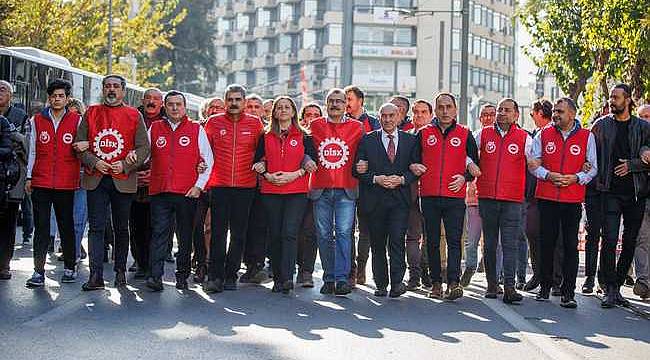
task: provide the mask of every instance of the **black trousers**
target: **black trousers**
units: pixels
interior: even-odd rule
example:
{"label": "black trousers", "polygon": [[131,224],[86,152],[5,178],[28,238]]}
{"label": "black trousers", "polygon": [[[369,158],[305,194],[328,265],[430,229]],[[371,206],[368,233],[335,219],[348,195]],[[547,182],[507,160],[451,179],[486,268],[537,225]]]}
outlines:
{"label": "black trousers", "polygon": [[207,250],[205,242],[205,220],[210,206],[209,195],[208,193],[202,193],[197,202],[197,206],[194,218],[193,233],[193,248],[194,252],[193,259],[198,266],[205,265],[207,264]]}
{"label": "black trousers", "polygon": [[149,257],[152,236],[151,213],[151,206],[149,202],[137,201],[138,200],[132,202],[131,209],[131,213],[129,225],[130,229],[131,248],[131,252],[139,268],[148,271],[150,262]]}
{"label": "black trousers", "polygon": [[[636,200],[634,194],[621,195],[609,193],[603,193],[604,224],[603,225],[604,241],[601,248],[600,258],[602,282],[608,285],[623,285],[624,281],[634,257],[635,248],[638,235],[644,215],[645,207],[645,199]],[[623,220],[622,250],[619,257],[618,262],[616,262],[616,246],[618,241],[620,228],[621,216]]]}
{"label": "black trousers", "polygon": [[305,193],[300,194],[263,194],[263,202],[268,215],[268,221],[271,237],[270,243],[271,261],[274,281],[281,283],[290,280],[292,281],[295,270],[297,251],[297,241],[299,229],[302,223],[303,217],[307,203],[307,198]]}
{"label": "black trousers", "polygon": [[182,194],[162,193],[151,196],[152,232],[152,241],[150,254],[151,262],[151,276],[155,278],[159,278],[163,276],[165,259],[169,253],[168,250],[168,242],[174,231],[173,224],[176,224],[175,230],[178,237],[178,246],[179,250],[176,259],[177,266],[176,271],[176,277],[188,278],[191,270],[191,259],[193,224],[197,201],[196,199],[187,197]]}
{"label": "black trousers", "polygon": [[595,276],[597,271],[599,248],[601,240],[603,221],[603,212],[602,195],[599,191],[591,195],[588,191],[584,204],[586,219],[585,227],[586,233],[585,256],[585,276]]}
{"label": "black trousers", "polygon": [[421,208],[424,219],[425,230],[427,235],[426,240],[430,275],[433,282],[442,283],[441,274],[440,242],[441,230],[441,221],[444,222],[447,246],[448,259],[447,262],[447,284],[458,283],[460,280],[462,236],[466,206],[463,198],[437,197],[421,197]]}
{"label": "black trousers", "polygon": [[355,222],[358,229],[358,236],[355,247],[354,243],[351,247],[351,273],[356,273],[358,267],[365,266],[368,260],[370,252],[370,244],[367,215],[360,211],[359,202],[357,202]]}
{"label": "black trousers", "polygon": [[115,186],[112,177],[104,175],[96,189],[87,191],[88,214],[89,224],[89,246],[90,272],[103,277],[103,266],[105,239],[104,237],[107,223],[111,217],[108,210],[111,211],[114,236],[114,245],[113,249],[114,259],[114,269],[116,272],[126,271],[126,264],[128,255],[129,243],[129,221],[131,206],[134,194],[119,192]]}
{"label": "black trousers", "polygon": [[[248,226],[249,214],[255,192],[255,188],[237,188],[217,187],[210,190],[211,202],[211,231],[210,263],[208,269],[208,280],[214,280],[218,279],[225,280],[236,280],[241,264]],[[227,236],[230,229],[230,241],[227,248]]]}
{"label": "black trousers", "polygon": [[244,261],[247,267],[253,266],[264,267],[267,251],[267,247],[270,243],[270,235],[268,213],[264,204],[263,196],[256,188],[250,212],[244,252]]}
{"label": "black trousers", "polygon": [[[372,268],[374,281],[378,289],[387,287],[389,283],[393,286],[402,283],[406,269],[405,252],[405,238],[408,225],[409,206],[395,196],[387,195],[379,201],[374,209],[366,214],[367,218],[373,220],[368,227],[370,238],[370,243],[372,254]],[[389,275],[389,267],[387,259],[387,247],[390,264],[390,278]]]}
{"label": "black trousers", "polygon": [[298,234],[298,244],[297,263],[300,271],[302,272],[313,273],[317,254],[318,246],[315,232],[315,228],[313,210],[313,201],[308,200],[308,204],[304,210],[302,222]]}
{"label": "black trousers", "polygon": [[[17,219],[19,203],[17,202],[6,201],[0,208],[0,269],[4,269],[9,270],[9,265],[14,253],[15,240],[16,234]],[[47,238],[49,239],[49,234]]]}
{"label": "black trousers", "polygon": [[34,231],[33,209],[32,206],[31,196],[26,193],[20,206],[21,217],[22,223],[22,233],[23,241],[31,239]]}
{"label": "black trousers", "polygon": [[[523,206],[527,206],[525,225],[525,232],[528,239],[529,253],[534,276],[541,281],[542,274],[540,268],[542,243],[540,230],[540,215],[538,207],[538,201],[535,197],[526,201]],[[561,286],[562,282],[562,278],[563,248],[562,233],[560,232],[557,239],[553,258],[554,263],[553,274],[553,286]]]}
{"label": "black trousers", "polygon": [[540,251],[541,256],[539,266],[542,274],[541,281],[541,285],[549,288],[554,285],[554,259],[556,251],[556,244],[561,233],[561,239],[563,246],[562,279],[561,291],[563,295],[573,297],[574,293],[579,261],[579,256],[577,247],[579,224],[582,213],[581,204],[577,203],[563,203],[539,199],[538,206],[540,217],[541,246]]}
{"label": "black trousers", "polygon": [[74,270],[76,265],[76,254],[74,224],[74,190],[59,190],[40,188],[34,188],[32,194],[34,222],[36,235],[34,238],[33,254],[34,260],[34,268],[37,273],[44,274],[44,267],[46,260],[47,252],[50,241],[50,219],[52,206],[54,209],[56,221],[61,240],[63,251],[65,269]]}

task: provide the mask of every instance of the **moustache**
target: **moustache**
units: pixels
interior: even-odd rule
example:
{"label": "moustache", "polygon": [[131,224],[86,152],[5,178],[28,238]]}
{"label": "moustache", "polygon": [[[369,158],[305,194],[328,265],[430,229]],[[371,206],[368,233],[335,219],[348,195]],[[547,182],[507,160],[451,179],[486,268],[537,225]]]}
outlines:
{"label": "moustache", "polygon": [[148,108],[152,108],[152,109],[156,107],[155,104],[151,103],[150,103],[145,106]]}

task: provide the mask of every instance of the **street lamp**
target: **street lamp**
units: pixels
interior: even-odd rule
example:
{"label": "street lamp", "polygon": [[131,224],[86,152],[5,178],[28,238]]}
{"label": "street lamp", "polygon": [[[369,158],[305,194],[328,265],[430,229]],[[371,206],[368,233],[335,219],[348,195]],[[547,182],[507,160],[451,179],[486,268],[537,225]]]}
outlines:
{"label": "street lamp", "polygon": [[112,34],[113,27],[112,6],[112,0],[109,0],[108,9],[108,39],[107,62],[107,74],[111,74],[112,72],[112,41],[113,43]]}

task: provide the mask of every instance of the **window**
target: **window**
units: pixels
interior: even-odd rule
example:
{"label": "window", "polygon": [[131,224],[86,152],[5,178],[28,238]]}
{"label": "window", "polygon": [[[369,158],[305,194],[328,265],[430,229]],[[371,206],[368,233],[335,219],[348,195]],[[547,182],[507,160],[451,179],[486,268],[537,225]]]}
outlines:
{"label": "window", "polygon": [[461,34],[459,29],[453,29],[452,32],[452,49],[455,50],[461,50],[461,38],[460,40]]}
{"label": "window", "polygon": [[282,53],[290,51],[292,47],[291,38],[289,35],[280,35],[278,39],[278,52]]}
{"label": "window", "polygon": [[237,30],[244,31],[248,30],[249,26],[249,17],[246,15],[242,14],[238,14],[236,18],[236,26]]}
{"label": "window", "polygon": [[258,40],[256,48],[256,56],[260,57],[265,55],[266,54],[270,53],[269,41],[265,39],[260,39],[262,40]]}
{"label": "window", "polygon": [[316,35],[314,30],[304,30],[302,36],[302,48],[307,49],[316,47]]}
{"label": "window", "polygon": [[451,81],[454,83],[459,83],[460,81],[460,64],[456,62],[455,61],[452,65],[451,72]]}
{"label": "window", "polygon": [[257,25],[260,27],[265,27],[270,26],[270,12],[266,10],[262,9],[258,9],[257,16]]}
{"label": "window", "polygon": [[329,26],[328,24],[329,44],[333,44],[338,45],[342,44],[342,25],[340,24],[330,24]]}
{"label": "window", "polygon": [[316,0],[306,0],[302,3],[304,4],[303,11],[303,15],[307,17],[314,17],[317,15],[318,11],[318,1]]}

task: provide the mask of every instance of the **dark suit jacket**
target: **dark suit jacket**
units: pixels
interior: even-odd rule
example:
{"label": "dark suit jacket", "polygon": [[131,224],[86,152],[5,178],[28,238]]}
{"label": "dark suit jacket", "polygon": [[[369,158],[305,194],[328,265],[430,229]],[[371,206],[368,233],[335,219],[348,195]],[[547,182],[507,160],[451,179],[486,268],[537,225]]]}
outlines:
{"label": "dark suit jacket", "polygon": [[[356,165],[353,169],[353,175],[360,180],[359,188],[360,210],[365,213],[372,212],[379,203],[388,197],[395,197],[404,203],[407,208],[411,203],[411,184],[418,179],[408,168],[411,164],[420,162],[420,147],[416,136],[399,130],[396,157],[394,163],[389,162],[388,156],[381,139],[381,130],[377,130],[365,135],[360,142],[357,152],[355,164],[360,160],[368,161],[368,171],[363,174],[356,173]],[[403,185],[395,189],[386,189],[373,183],[373,177],[379,175],[395,175],[404,176],[405,180]]]}

